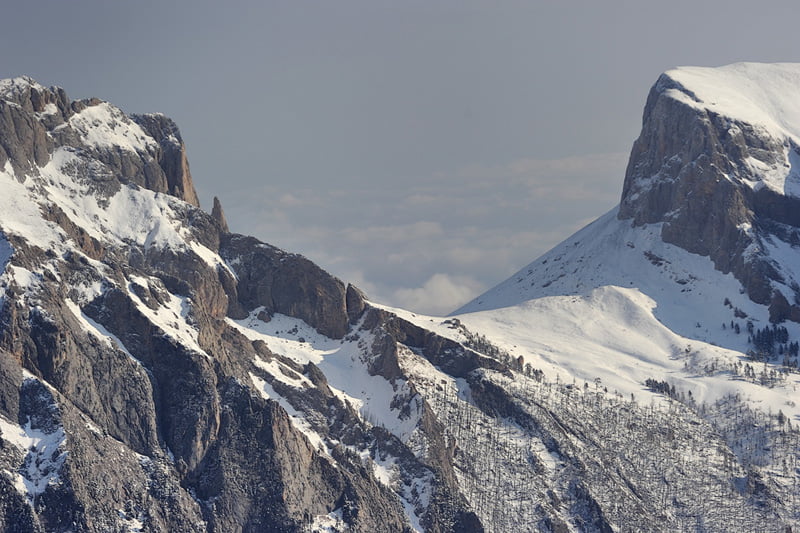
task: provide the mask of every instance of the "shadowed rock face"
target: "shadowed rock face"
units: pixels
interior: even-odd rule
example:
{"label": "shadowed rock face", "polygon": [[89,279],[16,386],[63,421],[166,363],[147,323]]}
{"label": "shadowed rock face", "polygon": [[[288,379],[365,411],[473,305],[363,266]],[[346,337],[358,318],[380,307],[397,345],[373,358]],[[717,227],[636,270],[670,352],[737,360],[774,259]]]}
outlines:
{"label": "shadowed rock face", "polygon": [[45,127],[22,109],[8,102],[0,100],[0,166],[4,166],[8,161],[17,172],[29,171],[35,165],[44,165],[48,161],[50,152],[52,148],[52,141],[47,137]]}
{"label": "shadowed rock face", "polygon": [[326,336],[339,339],[347,333],[351,321],[357,320],[364,308],[363,297],[355,287],[348,292],[344,283],[332,276],[304,257],[294,254],[290,254],[252,238],[236,234],[226,234],[221,237],[220,254],[235,271],[238,281],[235,294],[229,294],[229,300],[236,302],[229,312],[233,315],[248,313],[258,307],[263,307],[268,314],[280,313],[301,318]]}
{"label": "shadowed rock face", "polygon": [[[797,235],[792,229],[800,227],[800,199],[779,193],[767,187],[754,187],[745,183],[760,181],[753,168],[753,160],[767,167],[776,167],[782,164],[797,147],[750,124],[689,105],[669,92],[678,91],[695,98],[689,91],[665,73],[650,91],[644,112],[642,132],[632,148],[622,193],[619,218],[631,220],[634,225],[662,223],[662,239],[694,253],[708,256],[722,273],[731,272],[742,284],[753,302],[769,305],[775,300],[774,282],[789,285],[792,280],[785,279],[763,251],[763,239],[771,235],[787,242]],[[794,299],[794,293],[780,297]]]}

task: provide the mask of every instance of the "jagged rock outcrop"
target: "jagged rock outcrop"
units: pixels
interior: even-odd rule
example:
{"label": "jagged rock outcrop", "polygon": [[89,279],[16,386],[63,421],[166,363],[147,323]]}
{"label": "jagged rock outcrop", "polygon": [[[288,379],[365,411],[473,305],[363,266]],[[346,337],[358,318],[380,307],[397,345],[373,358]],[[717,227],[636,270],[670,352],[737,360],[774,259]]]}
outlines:
{"label": "jagged rock outcrop", "polygon": [[45,88],[26,76],[0,82],[0,169],[9,161],[16,172],[23,175],[47,164],[54,151],[58,146],[93,152],[93,165],[79,165],[75,170],[96,181],[106,181],[111,187],[107,194],[115,193],[119,178],[157,192],[168,193],[198,207],[199,203],[190,173],[184,145],[177,127],[171,119],[159,114],[127,116],[114,106],[95,98],[70,101],[63,89],[57,87]]}
{"label": "jagged rock outcrop", "polygon": [[348,316],[351,324],[355,324],[362,317],[366,307],[365,296],[362,291],[352,284],[348,284],[346,291],[346,307]]}
{"label": "jagged rock outcrop", "polygon": [[228,225],[221,203],[216,196],[213,199],[213,205],[211,214],[213,219],[217,222],[220,228],[223,232],[228,233],[229,229]]}
{"label": "jagged rock outcrop", "polygon": [[48,161],[52,146],[52,140],[46,135],[47,127],[42,122],[35,119],[33,114],[43,112],[49,100],[59,101],[59,118],[63,121],[63,116],[71,112],[62,93],[57,95],[48,91],[39,91],[27,77],[4,82],[0,89],[0,168],[2,168],[8,161],[17,172],[27,172],[36,165],[43,166]]}
{"label": "jagged rock outcrop", "polygon": [[[661,235],[664,241],[710,258],[722,273],[732,272],[743,285],[752,301],[770,306],[777,291],[792,302],[800,296],[791,273],[781,271],[765,249],[765,240],[778,239],[792,245],[800,241],[800,198],[792,189],[797,173],[794,163],[800,152],[793,134],[776,125],[771,117],[774,95],[751,97],[746,91],[758,82],[747,83],[752,77],[773,75],[776,79],[793,75],[793,66],[740,64],[718,69],[680,69],[663,74],[651,90],[645,107],[642,131],[632,150],[626,173],[619,213],[620,218],[629,219],[636,225],[662,223]],[[788,98],[796,87],[788,80],[775,91],[787,90],[783,97]],[[764,106],[765,112],[742,114],[739,109]],[[720,106],[710,95],[720,93]],[[787,319],[793,313],[775,313]]]}
{"label": "jagged rock outcrop", "polygon": [[156,158],[167,182],[165,191],[195,206],[200,205],[193,183],[186,154],[185,146],[177,126],[172,120],[161,114],[144,114],[130,117],[145,130],[144,131],[158,143],[160,149],[156,154]]}
{"label": "jagged rock outcrop", "polygon": [[346,286],[339,280],[325,272],[309,260],[296,254],[290,254],[252,238],[236,234],[226,234],[221,237],[220,254],[236,273],[238,283],[235,294],[230,294],[228,298],[236,300],[246,314],[261,306],[266,313],[280,313],[301,318],[324,335],[334,338],[342,338],[348,330],[351,317],[358,315],[363,308],[363,299],[351,290],[349,300]]}

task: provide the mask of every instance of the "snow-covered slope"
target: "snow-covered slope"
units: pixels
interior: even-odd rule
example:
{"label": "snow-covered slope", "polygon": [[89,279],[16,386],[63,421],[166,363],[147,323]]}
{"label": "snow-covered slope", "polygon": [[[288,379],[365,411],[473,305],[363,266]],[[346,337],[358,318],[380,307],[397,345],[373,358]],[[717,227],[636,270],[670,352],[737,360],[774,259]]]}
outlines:
{"label": "snow-covered slope", "polygon": [[[520,355],[533,366],[565,374],[561,379],[597,380],[627,395],[644,393],[646,378],[666,380],[700,401],[713,401],[736,392],[765,409],[785,412],[800,421],[800,395],[796,390],[800,377],[796,372],[786,374],[779,384],[759,385],[757,379],[743,379],[742,365],[755,363],[745,354],[755,348],[748,340],[748,321],[755,330],[770,326],[767,307],[754,303],[741,292],[741,284],[731,275],[716,271],[710,260],[661,241],[659,225],[632,227],[629,221],[618,219],[614,209],[493,289],[453,314],[471,329],[482,333],[515,357]],[[785,323],[790,339],[800,338],[800,325]],[[776,371],[786,371],[780,360],[773,365]]]}
{"label": "snow-covered slope", "polygon": [[750,187],[766,186],[779,193],[794,196],[800,196],[800,175],[797,168],[797,155],[794,150],[800,143],[800,64],[788,63],[777,64],[737,63],[719,68],[682,67],[665,72],[656,86],[665,97],[673,99],[708,116],[724,117],[726,130],[721,133],[733,136],[741,135],[740,124],[745,124],[763,138],[768,138],[781,148],[775,155],[783,156],[777,161],[766,161],[755,152],[745,159],[752,169],[751,180],[745,180]]}
{"label": "snow-covered slope", "polygon": [[[643,130],[632,151],[621,207],[614,209],[502,283],[456,311],[455,315],[478,313],[464,319],[473,322],[504,316],[508,322],[528,322],[530,335],[546,344],[549,333],[574,323],[573,340],[550,350],[563,356],[560,364],[579,369],[582,377],[590,377],[586,364],[574,364],[574,346],[588,342],[597,345],[587,352],[604,352],[610,345],[628,346],[618,352],[641,358],[668,361],[688,346],[708,346],[708,358],[744,359],[747,352],[756,349],[749,334],[781,321],[792,341],[800,336],[798,323],[790,321],[789,302],[796,301],[800,269],[800,242],[784,205],[751,193],[765,188],[781,196],[792,196],[797,178],[794,162],[800,130],[800,64],[766,64],[741,63],[718,68],[683,67],[663,73],[651,92],[645,112]],[[642,383],[643,373],[620,371],[633,364],[623,357],[616,363],[620,379]],[[769,359],[777,365],[796,364],[796,355],[775,354]],[[676,373],[675,365],[663,363],[663,368],[648,369],[661,375]],[[610,334],[614,324],[631,329],[631,333]],[[587,324],[599,322],[606,325],[594,331]],[[794,389],[794,379],[786,378],[789,392]],[[790,393],[782,403],[795,401]],[[720,394],[731,387],[719,385]],[[621,297],[626,306],[614,305]],[[581,312],[588,300],[594,303]],[[669,340],[659,331],[669,332]]]}
{"label": "snow-covered slope", "polygon": [[717,270],[734,275],[752,301],[769,306],[773,320],[800,320],[800,279],[794,250],[800,243],[800,199],[797,195],[800,179],[797,169],[800,87],[796,82],[800,76],[800,64],[763,65],[744,63],[718,68],[681,68],[664,73],[651,90],[644,112],[642,130],[632,149],[621,196],[619,218],[629,220],[638,227],[648,224],[660,224],[660,239],[693,253],[709,257]]}
{"label": "snow-covered slope", "polygon": [[686,92],[670,89],[670,96],[684,101],[689,105],[710,111],[763,128],[775,134],[782,133],[796,141],[800,140],[800,104],[796,97],[800,83],[800,64],[792,63],[765,64],[761,63],[738,63],[716,68],[692,67],[682,67],[667,71],[664,75],[685,87]]}

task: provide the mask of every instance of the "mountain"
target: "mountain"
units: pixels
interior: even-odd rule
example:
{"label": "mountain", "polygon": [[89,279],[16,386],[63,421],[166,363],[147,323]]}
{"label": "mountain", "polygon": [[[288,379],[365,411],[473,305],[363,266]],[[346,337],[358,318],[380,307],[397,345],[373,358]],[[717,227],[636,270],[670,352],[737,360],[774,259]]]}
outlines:
{"label": "mountain", "polygon": [[[800,133],[800,65],[742,63],[718,68],[683,67],[663,73],[651,90],[645,107],[641,134],[634,144],[626,172],[620,205],[506,280],[452,313],[464,326],[480,332],[511,355],[567,379],[597,382],[624,395],[640,396],[645,383],[659,382],[684,404],[703,411],[713,404],[724,411],[732,404],[795,424],[800,419],[796,343],[800,337],[800,284],[800,218],[800,174],[797,169]],[[730,450],[742,460],[741,442],[735,437]],[[790,461],[795,462],[796,451],[789,450]]]}
{"label": "mountain", "polygon": [[[61,88],[46,89],[27,77],[0,82],[0,257],[2,261],[0,331],[2,462],[0,520],[6,531],[291,531],[348,524],[353,531],[406,530],[413,520],[432,530],[442,529],[441,520],[481,529],[456,488],[446,446],[435,446],[441,456],[418,459],[398,436],[368,424],[359,410],[383,414],[407,433],[426,423],[434,443],[442,439],[422,403],[410,403],[416,392],[391,361],[398,351],[383,327],[388,315],[366,307],[362,295],[299,255],[287,253],[249,237],[228,233],[218,200],[212,216],[200,211],[180,135],[174,123],[162,115],[126,115],[113,105],[95,99],[70,101]],[[395,485],[410,492],[403,498],[387,485],[394,463],[407,465]],[[372,465],[370,453],[382,456],[385,468]]]}
{"label": "mountain", "polygon": [[[680,69],[663,75],[649,96],[641,138],[635,143],[619,207],[449,318],[428,317],[371,303],[362,292],[300,256],[229,230],[218,198],[209,214],[200,209],[178,127],[163,115],[129,115],[98,99],[71,101],[61,88],[46,88],[25,77],[0,82],[0,525],[5,531],[464,531],[783,531],[800,523],[796,374],[792,367],[800,325],[793,322],[792,227],[773,205],[792,201],[791,172],[780,178],[793,156],[789,92],[795,65],[738,65],[717,70]],[[710,246],[717,233],[683,235],[692,224],[706,232],[701,213],[724,229],[736,223],[737,237]],[[722,142],[714,124],[737,125],[744,141]],[[706,209],[682,207],[707,195]]]}
{"label": "mountain", "polygon": [[[793,340],[798,337],[800,234],[800,221],[791,219],[800,202],[800,175],[793,166],[800,137],[800,105],[797,101],[800,67],[792,64],[771,65],[744,63],[718,68],[682,68],[664,73],[652,88],[645,107],[642,132],[634,144],[627,169],[620,205],[493,289],[457,310],[455,315],[556,301],[574,301],[577,296],[584,297],[638,299],[634,306],[657,319],[655,324],[683,337],[743,353],[764,351],[761,346],[736,331],[772,328],[779,323]],[[777,362],[796,369],[797,353],[788,353]],[[630,319],[621,316],[618,322],[630,326]]]}

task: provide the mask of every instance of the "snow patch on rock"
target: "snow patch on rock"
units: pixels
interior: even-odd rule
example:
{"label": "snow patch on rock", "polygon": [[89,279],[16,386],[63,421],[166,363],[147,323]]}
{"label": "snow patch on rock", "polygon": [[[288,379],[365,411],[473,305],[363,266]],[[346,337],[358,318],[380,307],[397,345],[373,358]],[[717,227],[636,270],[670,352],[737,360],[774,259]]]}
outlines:
{"label": "snow patch on rock", "polygon": [[84,143],[95,148],[114,149],[122,149],[134,152],[144,152],[157,147],[156,141],[146,134],[139,125],[129,119],[122,111],[108,103],[103,102],[96,105],[88,106],[80,112],[71,117],[69,123],[81,136]]}
{"label": "snow patch on rock", "polygon": [[67,453],[64,449],[66,437],[63,427],[56,428],[51,432],[46,432],[40,429],[31,427],[30,421],[22,426],[0,417],[0,437],[14,446],[22,455],[23,459],[16,471],[8,471],[2,472],[13,481],[14,486],[19,493],[27,497],[29,501],[41,494],[51,485],[55,485],[60,482],[59,471],[65,460]]}

